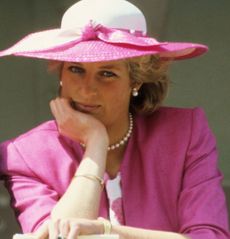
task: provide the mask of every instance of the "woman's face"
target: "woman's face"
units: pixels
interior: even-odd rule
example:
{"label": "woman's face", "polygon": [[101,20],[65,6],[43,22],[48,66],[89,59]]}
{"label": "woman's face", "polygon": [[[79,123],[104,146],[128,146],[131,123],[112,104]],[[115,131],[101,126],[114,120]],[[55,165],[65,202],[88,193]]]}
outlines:
{"label": "woman's face", "polygon": [[61,76],[62,85],[61,96],[70,99],[71,102],[74,109],[93,115],[103,123],[107,127],[109,127],[115,123],[121,123],[126,121],[128,115],[131,91],[131,83],[126,63],[123,61],[111,61],[109,62],[87,63],[73,63],[65,62],[62,69]]}

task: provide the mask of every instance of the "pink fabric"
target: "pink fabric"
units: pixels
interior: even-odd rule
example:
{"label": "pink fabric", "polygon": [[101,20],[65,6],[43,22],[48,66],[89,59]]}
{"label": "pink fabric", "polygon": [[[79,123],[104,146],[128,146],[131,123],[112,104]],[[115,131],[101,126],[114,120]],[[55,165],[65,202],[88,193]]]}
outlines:
{"label": "pink fabric", "polygon": [[112,209],[114,212],[116,216],[117,220],[121,226],[122,225],[124,224],[123,214],[122,207],[122,198],[119,198],[115,199],[112,203]]}
{"label": "pink fabric", "polygon": [[140,33],[131,33],[127,30],[115,29],[106,27],[99,24],[94,24],[91,22],[83,28],[65,29],[53,29],[34,33],[28,35],[11,47],[0,52],[0,57],[9,55],[13,55],[38,58],[63,61],[86,62],[111,61],[130,57],[134,57],[153,54],[157,54],[164,58],[169,58],[173,60],[190,58],[198,56],[204,53],[208,50],[207,46],[200,44],[185,42],[159,42],[154,38],[140,36]]}
{"label": "pink fabric", "polygon": [[[221,187],[222,176],[217,167],[217,161],[216,142],[209,128],[203,111],[199,109],[192,110],[188,109],[162,108],[150,116],[146,117],[135,115],[134,120],[134,130],[128,144],[120,170],[121,174],[124,214],[126,225],[150,229],[173,231],[189,235],[193,239],[225,239],[229,238],[226,203],[223,191]],[[13,200],[12,204],[15,209],[24,232],[34,231],[48,216],[52,208],[65,191],[83,154],[80,146],[68,139],[59,135],[54,121],[49,121],[13,140],[8,141],[2,144],[0,150],[2,158],[0,172],[5,178]],[[101,200],[100,216],[108,217],[108,201],[104,191]]]}

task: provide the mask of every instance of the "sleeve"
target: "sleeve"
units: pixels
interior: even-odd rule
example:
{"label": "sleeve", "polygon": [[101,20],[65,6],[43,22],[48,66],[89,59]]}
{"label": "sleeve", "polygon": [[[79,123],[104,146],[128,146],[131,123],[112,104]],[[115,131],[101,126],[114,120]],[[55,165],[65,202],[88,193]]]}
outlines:
{"label": "sleeve", "polygon": [[44,221],[48,219],[51,211],[53,207],[58,200],[58,196],[57,192],[48,185],[41,180],[28,166],[25,162],[22,156],[15,145],[13,141],[9,141],[0,145],[0,153],[1,157],[0,170],[0,174],[2,174],[5,181],[5,184],[11,196],[11,205],[14,209],[18,220],[24,233],[32,232],[36,230]]}
{"label": "sleeve", "polygon": [[193,114],[190,143],[187,152],[186,162],[185,163],[182,190],[178,202],[178,214],[182,233],[193,239],[229,239],[230,237],[228,226],[228,222],[227,209],[225,197],[221,184],[223,176],[218,169],[217,160],[217,152],[215,138],[210,130],[204,113],[201,109],[198,108],[193,110]]}

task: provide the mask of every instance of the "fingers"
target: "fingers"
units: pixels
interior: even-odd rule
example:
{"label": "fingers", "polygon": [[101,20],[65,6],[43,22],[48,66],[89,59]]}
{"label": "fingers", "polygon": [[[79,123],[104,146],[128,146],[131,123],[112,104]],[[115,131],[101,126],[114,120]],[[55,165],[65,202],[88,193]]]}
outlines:
{"label": "fingers", "polygon": [[80,225],[76,219],[64,219],[60,220],[61,219],[54,221],[50,222],[49,229],[49,239],[77,239],[77,237],[80,233]]}
{"label": "fingers", "polygon": [[48,220],[42,224],[37,231],[36,231],[32,234],[33,238],[40,239],[48,239],[46,238],[53,239],[77,239],[79,235],[101,234],[105,233],[104,232],[104,229],[103,224],[99,220],[77,219],[73,218],[69,218],[69,219]]}
{"label": "fingers", "polygon": [[68,238],[68,235],[70,230],[70,226],[68,220],[61,220],[59,224],[59,235],[60,235],[65,238]]}
{"label": "fingers", "polygon": [[49,239],[58,239],[56,238],[65,239],[76,239],[80,235],[99,234],[103,233],[103,225],[100,224],[102,223],[96,220],[80,219],[69,218],[71,219],[60,219],[53,221],[52,220],[49,224]]}
{"label": "fingers", "polygon": [[[77,142],[83,143],[86,147],[89,140],[96,141],[92,144],[97,144],[100,139],[103,144],[103,146],[108,143],[108,135],[105,126],[97,118],[92,115],[75,110],[71,107],[70,103],[70,99],[56,98],[50,102],[50,107],[53,114],[56,120],[58,128],[60,134],[69,138]],[[96,139],[95,135],[99,135],[101,137]]]}
{"label": "fingers", "polygon": [[53,100],[50,103],[50,105],[51,111],[54,117],[58,120],[64,119],[62,118],[67,115],[73,111],[70,105],[70,101],[67,99],[61,98],[57,98]]}
{"label": "fingers", "polygon": [[49,220],[45,221],[38,229],[39,230],[37,230],[32,234],[38,239],[46,239],[48,237],[49,231],[48,227],[50,222]]}
{"label": "fingers", "polygon": [[61,98],[56,98],[50,102],[50,106],[52,113],[55,118],[58,125],[59,132],[63,135],[70,137],[72,137],[72,128],[74,128],[77,121],[76,116],[76,112],[71,108],[69,100]]}
{"label": "fingers", "polygon": [[56,221],[51,221],[49,224],[49,239],[57,239],[57,238],[59,234],[59,222],[58,220]]}
{"label": "fingers", "polygon": [[70,229],[67,239],[73,239],[77,238],[78,235],[80,235],[80,229],[78,225],[74,224],[73,224]]}

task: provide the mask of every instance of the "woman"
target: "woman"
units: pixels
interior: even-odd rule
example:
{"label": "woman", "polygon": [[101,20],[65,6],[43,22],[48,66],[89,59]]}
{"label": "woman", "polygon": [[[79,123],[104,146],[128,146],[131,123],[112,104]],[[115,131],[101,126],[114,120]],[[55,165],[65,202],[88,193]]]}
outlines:
{"label": "woman", "polygon": [[167,93],[168,84],[167,69],[169,61],[197,56],[207,51],[207,46],[190,43],[160,43],[156,39],[145,36],[146,28],[145,18],[138,8],[125,0],[82,0],[67,10],[63,17],[61,28],[37,33],[28,36],[14,46],[4,51],[0,52],[0,56],[11,55],[49,59],[51,68],[56,68],[60,75],[60,97],[51,101],[50,105],[55,121],[49,121],[14,139],[1,144],[2,163],[1,169],[12,197],[12,204],[24,233],[32,232],[38,238],[77,238],[78,235],[111,233],[117,234],[122,238],[193,239],[197,238],[216,239],[229,239],[226,204],[221,184],[222,176],[217,168],[217,157],[215,140],[208,126],[204,113],[201,109],[183,109],[159,107]]}

